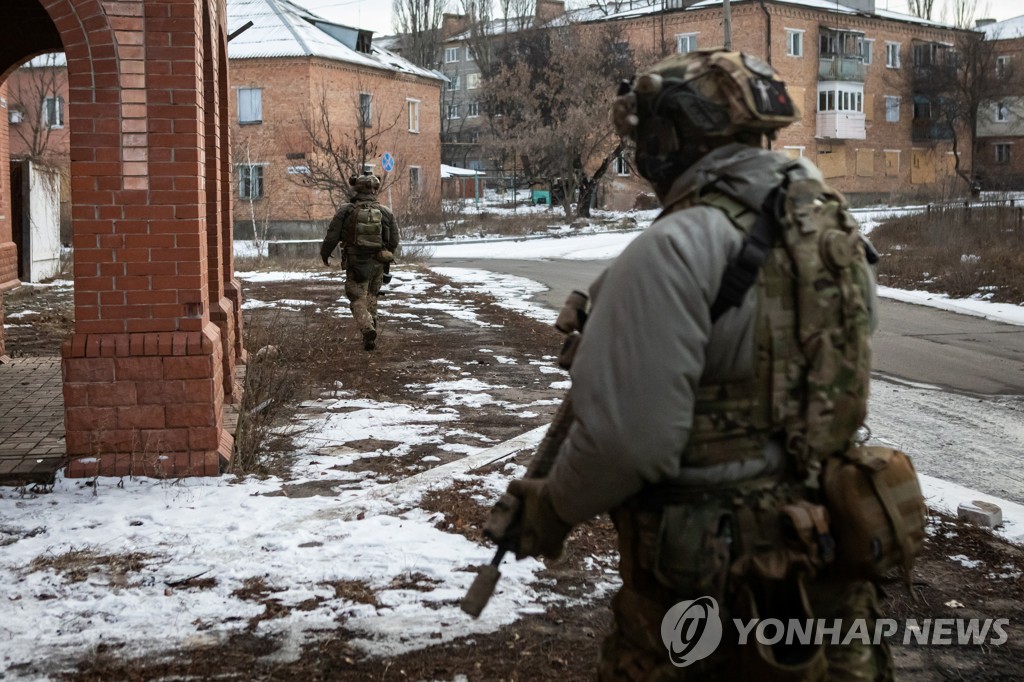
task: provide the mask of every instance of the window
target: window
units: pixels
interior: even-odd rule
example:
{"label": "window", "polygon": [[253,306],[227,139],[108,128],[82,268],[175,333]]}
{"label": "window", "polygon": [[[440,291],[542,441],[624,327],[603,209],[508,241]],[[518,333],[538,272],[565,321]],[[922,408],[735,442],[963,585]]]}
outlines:
{"label": "window", "polygon": [[467,103],[467,107],[466,118],[479,117],[479,103],[476,101],[472,101]]}
{"label": "window", "polygon": [[624,153],[621,153],[615,157],[615,170],[618,176],[628,176],[630,173],[628,161]]}
{"label": "window", "polygon": [[44,99],[43,106],[43,124],[49,128],[62,128],[64,124],[64,101],[62,97],[56,96],[49,96]]}
{"label": "window", "polygon": [[997,102],[995,109],[995,122],[1002,123],[1008,122],[1010,117],[1008,108],[1004,102]]}
{"label": "window", "polygon": [[872,55],[874,40],[872,39],[865,39],[862,41],[861,54],[862,60],[865,65],[870,65],[872,62]]}
{"label": "window", "polygon": [[900,43],[886,42],[886,67],[895,69],[900,68]]}
{"label": "window", "polygon": [[697,44],[697,33],[691,33],[689,34],[680,34],[676,36],[676,45],[678,53],[686,53],[694,51],[698,49]]}
{"label": "window", "polygon": [[932,109],[930,100],[924,97],[914,97],[914,110],[913,115],[914,119],[932,119]]}
{"label": "window", "polygon": [[408,127],[409,132],[415,133],[419,133],[419,107],[420,103],[418,100],[408,99],[407,101]]}
{"label": "window", "polygon": [[857,85],[840,85],[830,84],[827,89],[823,89],[818,91],[818,111],[839,111],[863,113],[863,104],[864,100],[863,93]]}
{"label": "window", "polygon": [[20,110],[11,108],[9,111],[8,116],[10,124],[20,124],[23,119],[23,114]]}
{"label": "window", "polygon": [[449,104],[447,108],[447,119],[456,119],[460,118],[459,113],[459,106],[456,102],[456,104]]}
{"label": "window", "polygon": [[1005,164],[1010,163],[1010,144],[1004,143],[999,144],[995,144],[995,157],[996,163]]}
{"label": "window", "polygon": [[481,77],[481,73],[471,73],[467,74],[466,83],[466,90],[472,90],[480,88]]}
{"label": "window", "polygon": [[897,96],[885,96],[885,118],[887,122],[898,122],[900,119],[900,108],[901,98]]}
{"label": "window", "polygon": [[244,164],[238,166],[239,180],[239,194],[240,198],[250,200],[258,199],[264,196],[263,177],[263,165],[254,165]]}
{"label": "window", "polygon": [[409,172],[409,186],[410,194],[414,196],[419,196],[421,189],[420,167],[411,166],[408,170]]}
{"label": "window", "polygon": [[1004,77],[1007,73],[1009,67],[1010,57],[1008,56],[999,56],[996,60],[996,73],[997,77]]}
{"label": "window", "polygon": [[803,55],[803,44],[804,30],[786,29],[787,49],[787,56],[802,57]]}
{"label": "window", "polygon": [[449,77],[450,79],[447,85],[447,90],[452,91],[456,91],[460,89],[460,75],[456,74]]}
{"label": "window", "polygon": [[459,61],[459,57],[460,47],[446,47],[445,50],[445,63],[455,63]]}
{"label": "window", "polygon": [[239,124],[258,124],[262,122],[262,89],[258,88],[238,88],[238,120]]}
{"label": "window", "polygon": [[369,93],[359,93],[359,104],[360,122],[363,127],[372,127],[372,95]]}

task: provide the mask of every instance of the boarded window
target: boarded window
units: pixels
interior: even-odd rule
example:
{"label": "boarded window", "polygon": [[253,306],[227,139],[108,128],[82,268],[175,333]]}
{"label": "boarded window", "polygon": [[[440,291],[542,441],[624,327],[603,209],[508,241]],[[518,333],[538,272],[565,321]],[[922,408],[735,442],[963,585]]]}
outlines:
{"label": "boarded window", "polygon": [[254,124],[262,122],[262,89],[258,88],[239,88],[238,93],[238,120],[240,124]]}
{"label": "boarded window", "polygon": [[930,184],[935,182],[935,170],[933,156],[928,150],[920,149],[915,149],[911,151],[911,184]]}
{"label": "boarded window", "polygon": [[900,154],[899,150],[885,150],[885,176],[898,176],[900,171]]}
{"label": "boarded window", "polygon": [[856,153],[856,175],[862,177],[872,177],[874,174],[874,149],[858,149]]}

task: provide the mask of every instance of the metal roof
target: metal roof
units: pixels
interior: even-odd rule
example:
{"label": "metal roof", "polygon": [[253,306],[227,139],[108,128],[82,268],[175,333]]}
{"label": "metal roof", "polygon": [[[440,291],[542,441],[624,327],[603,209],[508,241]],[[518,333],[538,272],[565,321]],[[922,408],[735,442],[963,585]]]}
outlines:
{"label": "metal roof", "polygon": [[439,80],[435,72],[417,66],[411,62],[377,45],[371,45],[369,53],[357,51],[355,47],[360,34],[367,36],[373,32],[330,21],[288,0],[228,0],[228,33],[232,32],[250,21],[254,23],[228,43],[228,59],[282,58],[287,57],[315,57]]}

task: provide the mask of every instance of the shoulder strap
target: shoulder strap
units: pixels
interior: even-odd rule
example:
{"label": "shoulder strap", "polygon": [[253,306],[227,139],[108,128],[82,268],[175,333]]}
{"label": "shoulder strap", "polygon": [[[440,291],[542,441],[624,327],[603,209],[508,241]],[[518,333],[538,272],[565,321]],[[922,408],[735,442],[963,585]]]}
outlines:
{"label": "shoulder strap", "polygon": [[731,308],[741,304],[747,292],[756,281],[758,273],[774,246],[781,225],[779,212],[785,197],[785,183],[770,191],[751,229],[747,232],[739,252],[729,263],[724,273],[718,294],[710,310],[712,323],[716,321]]}

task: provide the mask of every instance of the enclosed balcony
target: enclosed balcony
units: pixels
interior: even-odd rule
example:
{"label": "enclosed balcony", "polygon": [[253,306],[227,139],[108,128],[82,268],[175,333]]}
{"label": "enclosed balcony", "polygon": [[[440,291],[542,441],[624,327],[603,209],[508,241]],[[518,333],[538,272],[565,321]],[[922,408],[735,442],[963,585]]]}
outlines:
{"label": "enclosed balcony", "polygon": [[821,26],[819,30],[819,81],[847,81],[863,83],[866,75],[865,54],[865,37],[862,32]]}
{"label": "enclosed balcony", "polygon": [[831,81],[818,83],[818,104],[816,116],[816,137],[828,139],[847,139],[862,140],[866,138],[863,85],[849,82]]}

